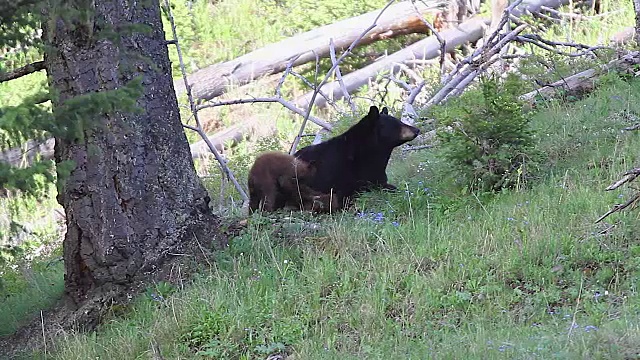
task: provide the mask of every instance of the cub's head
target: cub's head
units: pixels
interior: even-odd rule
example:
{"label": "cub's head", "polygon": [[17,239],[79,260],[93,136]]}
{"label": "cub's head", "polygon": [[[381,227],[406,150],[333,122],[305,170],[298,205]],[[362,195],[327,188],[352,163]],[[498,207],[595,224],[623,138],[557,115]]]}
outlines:
{"label": "cub's head", "polygon": [[371,106],[369,112],[362,121],[367,124],[373,141],[376,144],[383,147],[396,147],[416,138],[420,132],[419,128],[403,123],[400,119],[388,114],[388,109],[384,106],[381,112],[376,106]]}
{"label": "cub's head", "polygon": [[314,177],[317,169],[315,165],[315,161],[307,161],[294,157],[292,160],[292,164],[294,171],[294,177],[296,174],[298,178],[303,179]]}

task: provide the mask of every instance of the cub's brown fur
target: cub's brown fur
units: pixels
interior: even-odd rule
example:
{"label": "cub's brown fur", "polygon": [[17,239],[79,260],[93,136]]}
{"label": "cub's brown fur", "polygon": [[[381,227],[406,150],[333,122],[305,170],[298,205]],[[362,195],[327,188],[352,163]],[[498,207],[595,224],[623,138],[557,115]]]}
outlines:
{"label": "cub's brown fur", "polygon": [[340,204],[336,197],[330,194],[325,194],[312,190],[307,184],[315,175],[316,170],[314,165],[281,152],[266,152],[257,157],[249,172],[248,183],[250,199],[249,207],[252,212],[260,209],[269,212],[284,208],[289,205],[302,210],[311,210],[317,212],[330,212],[339,210]]}

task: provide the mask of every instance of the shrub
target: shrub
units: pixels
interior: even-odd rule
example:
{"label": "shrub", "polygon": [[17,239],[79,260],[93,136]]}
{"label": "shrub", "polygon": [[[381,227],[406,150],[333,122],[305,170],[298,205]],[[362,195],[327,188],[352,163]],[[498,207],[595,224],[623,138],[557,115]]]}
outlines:
{"label": "shrub", "polygon": [[452,165],[451,169],[456,173],[465,188],[482,191],[496,191],[522,184],[528,177],[529,171],[537,162],[539,155],[534,148],[534,138],[530,126],[530,114],[523,112],[523,103],[518,98],[521,81],[514,75],[509,75],[504,82],[493,76],[481,78],[479,89],[471,90],[460,97],[433,109],[435,118],[439,120],[438,137],[441,141],[442,155]]}

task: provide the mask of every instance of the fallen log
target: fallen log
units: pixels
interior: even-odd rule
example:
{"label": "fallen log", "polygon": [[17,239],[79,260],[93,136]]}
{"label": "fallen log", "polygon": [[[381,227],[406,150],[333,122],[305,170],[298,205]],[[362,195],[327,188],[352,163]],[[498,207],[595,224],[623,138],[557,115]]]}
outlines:
{"label": "fallen log", "polygon": [[[347,91],[351,93],[375,78],[381,72],[386,70],[397,72],[401,64],[405,64],[410,67],[415,67],[415,63],[408,60],[424,60],[436,58],[440,53],[441,45],[435,36],[430,36],[363,68],[342,76],[342,80]],[[457,27],[440,32],[440,36],[445,40],[445,52],[449,52],[467,42],[479,40],[482,35],[484,27],[488,25],[490,21],[477,17],[464,22]],[[339,100],[344,96],[338,81],[334,81],[324,85],[321,89],[330,99]],[[295,101],[296,106],[307,109],[313,96],[313,90],[299,97]],[[313,105],[320,107],[327,106],[326,98],[317,96]]]}
{"label": "fallen log", "polygon": [[[223,153],[225,150],[238,144],[244,140],[251,137],[258,137],[267,136],[276,130],[276,124],[273,122],[265,122],[258,118],[254,117],[241,122],[208,136],[209,140],[219,152]],[[199,159],[208,158],[213,155],[210,150],[204,139],[190,145],[190,149],[193,159]]]}
{"label": "fallen log", "polygon": [[594,87],[595,78],[604,72],[611,70],[623,71],[632,70],[632,68],[640,63],[640,51],[636,51],[627,54],[618,59],[613,60],[598,69],[589,69],[573,75],[558,81],[520,96],[520,99],[525,101],[532,105],[537,100],[537,96],[546,99],[555,96],[559,93],[569,92],[578,93],[590,92]]}
{"label": "fallen log", "polygon": [[[373,79],[381,72],[387,70],[395,73],[399,70],[399,63],[411,67],[417,66],[415,60],[427,60],[437,58],[440,54],[441,44],[433,35],[415,43],[408,47],[379,60],[363,68],[342,76],[342,80],[348,92],[352,93]],[[473,17],[456,27],[440,32],[440,37],[446,41],[445,52],[449,52],[467,42],[475,42],[481,38],[485,29],[489,24],[491,20],[478,17]],[[526,14],[539,11],[542,6],[553,8],[569,3],[569,0],[528,0],[515,8],[512,14],[517,17]],[[331,99],[338,100],[344,97],[339,82],[335,81],[322,86],[321,91]],[[295,100],[296,106],[307,109],[313,95],[313,90],[299,97]],[[317,96],[314,102],[314,106],[323,107],[327,105],[326,98]]]}
{"label": "fallen log", "polygon": [[[191,86],[193,96],[199,100],[209,100],[224,94],[229,86],[240,86],[248,83],[260,77],[284,71],[291,60],[298,56],[292,66],[296,66],[316,60],[316,54],[320,57],[329,57],[329,42],[332,38],[337,50],[344,50],[371,25],[379,14],[381,10],[376,10],[365,14],[320,27],[266,46],[237,58],[229,61],[213,65],[199,70],[188,76],[188,82]],[[376,27],[360,40],[359,45],[365,45],[377,41],[412,33],[428,33],[428,28],[420,19],[411,3],[407,1],[389,6],[378,21]],[[416,2],[419,11],[424,14],[437,9],[441,1],[431,1],[432,5],[426,5],[422,2]],[[182,78],[174,81],[175,93],[179,95],[186,91]]]}
{"label": "fallen log", "polygon": [[20,147],[12,148],[0,153],[0,162],[8,163],[13,166],[30,165],[36,161],[38,157],[42,160],[51,160],[54,156],[54,151],[55,139],[51,138],[44,141],[39,141],[29,140]]}
{"label": "fallen log", "polygon": [[[38,158],[41,160],[52,160],[54,157],[55,138],[51,138],[41,143],[29,140],[22,147],[13,148],[0,153],[0,162],[6,163],[18,167],[25,167],[34,163]],[[225,129],[209,136],[210,140],[219,151],[223,151],[225,145],[233,147],[255,131],[255,120],[249,120]],[[190,148],[192,154],[192,158],[196,159],[208,157],[211,153],[203,139],[191,145]]]}

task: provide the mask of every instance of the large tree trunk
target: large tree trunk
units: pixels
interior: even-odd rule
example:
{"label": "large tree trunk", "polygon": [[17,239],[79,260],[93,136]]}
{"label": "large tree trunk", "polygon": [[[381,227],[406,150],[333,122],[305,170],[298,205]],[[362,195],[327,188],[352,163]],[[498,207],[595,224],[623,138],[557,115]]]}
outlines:
{"label": "large tree trunk", "polygon": [[[137,101],[142,113],[95,113],[90,122],[96,126],[84,130],[84,140],[56,139],[55,158],[57,165],[66,160],[74,160],[75,167],[59,186],[58,202],[65,208],[67,231],[64,239],[65,293],[68,307],[75,311],[75,323],[80,328],[89,329],[98,324],[105,305],[122,300],[176,259],[202,245],[222,242],[217,234],[219,220],[208,210],[209,197],[196,174],[186,138],[181,126],[177,102],[173,88],[167,47],[163,32],[158,1],[103,0],[95,3],[94,21],[71,24],[67,17],[48,21],[49,26],[45,35],[48,50],[45,57],[50,87],[59,92],[59,98],[53,102],[55,114],[69,100],[76,96],[121,88],[136,76],[142,76],[144,89]],[[111,27],[117,34],[118,41],[101,37],[100,31]],[[149,33],[138,32],[129,25],[150,25]]]}

